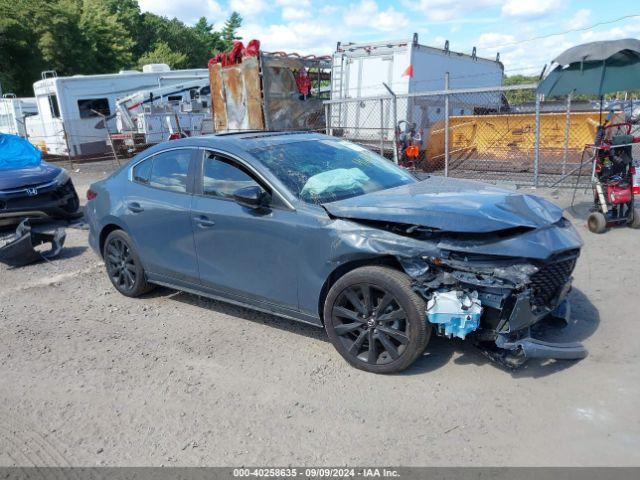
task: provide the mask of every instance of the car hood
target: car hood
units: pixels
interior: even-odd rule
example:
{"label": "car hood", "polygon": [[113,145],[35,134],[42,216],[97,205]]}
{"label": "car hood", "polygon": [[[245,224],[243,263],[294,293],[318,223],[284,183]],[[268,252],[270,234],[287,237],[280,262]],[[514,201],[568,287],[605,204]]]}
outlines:
{"label": "car hood", "polygon": [[36,185],[52,181],[63,169],[43,161],[39,165],[30,167],[6,170],[0,170],[0,190],[6,190],[31,185]]}
{"label": "car hood", "polygon": [[539,228],[558,222],[562,217],[562,209],[539,197],[502,189],[481,183],[440,177],[430,177],[419,182],[324,204],[322,205],[332,216],[355,220],[392,222],[410,225],[416,225],[449,232],[486,233],[521,227]]}

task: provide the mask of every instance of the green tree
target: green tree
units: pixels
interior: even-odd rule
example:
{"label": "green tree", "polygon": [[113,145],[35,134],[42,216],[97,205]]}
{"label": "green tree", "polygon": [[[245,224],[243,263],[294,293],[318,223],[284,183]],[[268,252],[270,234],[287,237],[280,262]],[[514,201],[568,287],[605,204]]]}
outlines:
{"label": "green tree", "polygon": [[13,92],[19,95],[27,94],[35,75],[39,74],[38,69],[41,59],[37,47],[34,43],[31,28],[25,23],[26,19],[21,15],[27,7],[28,2],[21,0],[11,2],[7,0],[0,0],[0,82],[3,92]]}
{"label": "green tree", "polygon": [[142,16],[138,2],[138,0],[103,0],[107,9],[111,15],[115,15],[117,22],[127,30],[128,36],[134,41],[134,45],[132,53],[135,58],[139,57],[143,52],[140,48],[137,41],[141,31],[142,25]]}
{"label": "green tree", "polygon": [[187,64],[187,56],[183,53],[173,51],[169,45],[165,42],[157,42],[152,50],[142,55],[138,60],[138,67],[141,68],[146,64],[155,63],[164,63],[168,65],[173,69],[184,68]]}
{"label": "green tree", "polygon": [[107,73],[117,71],[122,68],[128,67],[133,62],[132,50],[135,43],[124,25],[120,23],[116,14],[110,13],[104,0],[84,0],[82,13],[79,22],[80,29],[84,37],[89,50],[89,54],[93,61],[94,73]]}
{"label": "green tree", "polygon": [[241,40],[237,33],[242,24],[242,17],[238,13],[234,11],[227,20],[224,25],[220,33],[221,38],[223,43],[224,50],[227,50],[231,48],[234,40]]}
{"label": "green tree", "polygon": [[241,16],[233,12],[218,32],[212,26],[218,19],[201,18],[194,26],[189,26],[180,21],[140,11],[138,0],[0,0],[0,81],[5,92],[12,91],[21,96],[33,96],[32,84],[39,79],[42,70],[54,70],[60,75],[107,73],[158,60],[169,64],[174,68],[187,68],[204,67],[213,53],[230,49],[234,40],[238,39],[237,31],[242,21]]}
{"label": "green tree", "polygon": [[[535,91],[529,89],[527,90],[516,90],[505,92],[505,95],[510,105],[514,105],[529,102],[535,102]],[[502,85],[507,86],[529,84],[534,84],[538,82],[538,76],[511,75],[513,76],[504,76]]]}

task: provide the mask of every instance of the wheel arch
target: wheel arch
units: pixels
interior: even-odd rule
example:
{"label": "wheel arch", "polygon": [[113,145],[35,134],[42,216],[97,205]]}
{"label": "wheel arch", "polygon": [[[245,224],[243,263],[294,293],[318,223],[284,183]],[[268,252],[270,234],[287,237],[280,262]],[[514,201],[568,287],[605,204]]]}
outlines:
{"label": "wheel arch", "polygon": [[329,291],[334,284],[342,277],[346,274],[358,268],[368,266],[386,266],[404,272],[403,268],[397,258],[392,255],[382,255],[378,256],[353,260],[343,263],[332,270],[323,284],[320,293],[318,303],[318,314],[321,322],[324,326],[324,304]]}
{"label": "wheel arch", "polygon": [[116,230],[122,230],[126,232],[126,229],[120,224],[112,221],[108,223],[101,229],[98,240],[98,244],[99,248],[100,256],[102,256],[105,242],[109,234]]}

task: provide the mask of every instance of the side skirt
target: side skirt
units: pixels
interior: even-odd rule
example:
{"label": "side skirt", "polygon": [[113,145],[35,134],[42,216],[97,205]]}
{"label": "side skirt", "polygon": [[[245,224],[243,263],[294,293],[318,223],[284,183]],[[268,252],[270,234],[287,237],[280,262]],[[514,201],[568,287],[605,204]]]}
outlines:
{"label": "side skirt", "polygon": [[148,274],[148,281],[152,283],[185,292],[242,307],[296,321],[322,328],[323,326],[319,318],[297,311],[262,302],[251,302],[245,298],[220,292],[197,285],[186,284],[183,282],[170,279],[153,274]]}

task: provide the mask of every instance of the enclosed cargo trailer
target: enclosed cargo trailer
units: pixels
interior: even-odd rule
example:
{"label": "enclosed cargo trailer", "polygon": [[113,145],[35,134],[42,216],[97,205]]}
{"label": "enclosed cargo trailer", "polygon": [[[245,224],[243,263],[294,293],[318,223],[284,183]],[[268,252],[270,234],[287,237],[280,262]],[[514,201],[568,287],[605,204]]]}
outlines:
{"label": "enclosed cargo trailer", "polygon": [[[503,66],[498,56],[493,60],[478,57],[474,50],[471,55],[450,51],[447,41],[444,50],[419,44],[417,33],[411,40],[389,41],[359,44],[349,43],[338,43],[332,62],[331,100],[339,102],[331,104],[330,126],[333,132],[358,141],[365,141],[384,129],[385,141],[392,141],[394,130],[402,121],[415,124],[416,128],[428,130],[431,125],[444,117],[444,100],[442,95],[418,95],[419,93],[440,92],[446,89],[460,89],[498,87],[502,86]],[[454,98],[450,99],[450,111],[458,115],[475,114],[480,108],[484,111],[499,111],[503,101],[501,93],[497,91],[466,95],[463,102]],[[395,116],[390,102],[377,102],[372,99],[389,96],[391,91],[400,98]],[[349,101],[362,98],[361,102]]]}

